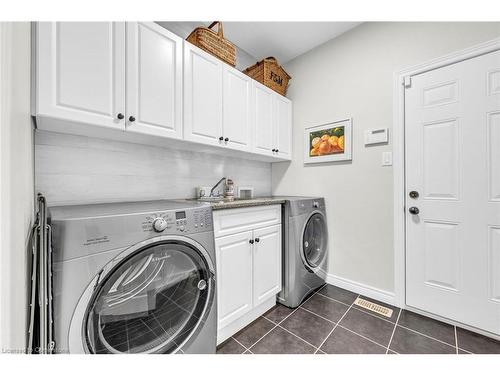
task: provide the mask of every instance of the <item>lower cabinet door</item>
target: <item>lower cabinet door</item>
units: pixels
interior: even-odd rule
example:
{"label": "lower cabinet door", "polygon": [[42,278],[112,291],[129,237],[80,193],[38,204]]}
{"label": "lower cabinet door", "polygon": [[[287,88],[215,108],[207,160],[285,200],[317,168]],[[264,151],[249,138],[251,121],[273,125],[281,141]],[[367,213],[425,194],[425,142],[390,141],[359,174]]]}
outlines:
{"label": "lower cabinet door", "polygon": [[249,231],[218,238],[215,240],[216,250],[216,261],[217,267],[216,272],[217,292],[218,326],[219,330],[242,316],[252,309],[252,246],[249,241],[252,239],[252,231]]}
{"label": "lower cabinet door", "polygon": [[256,306],[265,301],[271,297],[276,295],[281,289],[281,274],[282,270],[281,255],[281,225],[275,225],[265,228],[254,230],[254,259],[253,278],[254,282],[253,305]]}

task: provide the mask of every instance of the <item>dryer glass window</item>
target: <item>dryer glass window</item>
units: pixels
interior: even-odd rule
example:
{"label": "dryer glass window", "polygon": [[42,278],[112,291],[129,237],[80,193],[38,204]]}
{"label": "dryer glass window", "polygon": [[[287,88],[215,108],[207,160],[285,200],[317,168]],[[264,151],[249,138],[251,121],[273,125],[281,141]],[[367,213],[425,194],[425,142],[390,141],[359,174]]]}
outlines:
{"label": "dryer glass window", "polygon": [[163,242],[137,251],[116,266],[98,288],[87,311],[86,322],[86,337],[89,350],[94,353],[147,353],[151,352],[170,353],[179,348],[198,327],[208,304],[213,297],[213,289],[210,285],[210,271],[201,253],[189,245],[177,242]]}
{"label": "dryer glass window", "polygon": [[310,268],[316,268],[320,266],[326,256],[327,248],[327,233],[325,221],[323,215],[316,213],[309,218],[304,230],[303,245],[304,258]]}

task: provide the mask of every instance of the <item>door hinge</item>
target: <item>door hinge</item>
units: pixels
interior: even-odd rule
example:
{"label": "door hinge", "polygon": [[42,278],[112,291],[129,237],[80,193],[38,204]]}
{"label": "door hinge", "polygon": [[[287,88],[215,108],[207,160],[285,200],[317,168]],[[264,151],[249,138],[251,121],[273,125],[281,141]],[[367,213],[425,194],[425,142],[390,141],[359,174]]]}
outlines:
{"label": "door hinge", "polygon": [[403,86],[406,88],[410,88],[411,86],[411,76],[405,76],[403,82]]}

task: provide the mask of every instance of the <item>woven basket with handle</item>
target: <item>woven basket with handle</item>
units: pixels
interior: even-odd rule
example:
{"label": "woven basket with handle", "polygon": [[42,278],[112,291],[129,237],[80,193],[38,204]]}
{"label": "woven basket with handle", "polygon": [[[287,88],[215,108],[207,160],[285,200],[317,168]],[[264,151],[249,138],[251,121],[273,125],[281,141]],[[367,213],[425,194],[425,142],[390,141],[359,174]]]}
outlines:
{"label": "woven basket with handle", "polygon": [[[222,22],[218,21],[214,21],[209,27],[199,27],[192,31],[186,40],[192,44],[215,56],[233,67],[236,65],[236,50],[234,45],[224,38]],[[213,31],[212,29],[216,25],[218,25],[217,32]]]}
{"label": "woven basket with handle", "polygon": [[288,83],[291,78],[286,72],[278,63],[274,57],[267,57],[244,70],[243,73],[244,73],[280,94],[285,96],[287,91]]}

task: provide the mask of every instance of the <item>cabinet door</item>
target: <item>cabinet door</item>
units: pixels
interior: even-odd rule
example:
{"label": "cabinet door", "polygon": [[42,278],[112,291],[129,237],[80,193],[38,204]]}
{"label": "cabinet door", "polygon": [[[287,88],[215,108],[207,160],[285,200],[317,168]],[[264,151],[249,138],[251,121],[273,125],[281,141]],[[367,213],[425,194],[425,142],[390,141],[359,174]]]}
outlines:
{"label": "cabinet door", "polygon": [[281,271],[282,266],[281,262],[282,248],[281,249],[282,240],[281,225],[276,225],[266,228],[254,230],[254,261],[253,276],[254,284],[253,305],[256,306],[278,293],[281,289]]}
{"label": "cabinet door", "polygon": [[252,237],[252,232],[249,231],[215,239],[216,250],[217,276],[216,275],[217,285],[218,330],[219,330],[240,317],[252,309],[252,246],[249,242]]}
{"label": "cabinet door", "polygon": [[218,140],[222,135],[222,62],[198,48],[192,45],[188,42],[184,42],[184,138],[188,140],[205,144],[218,145],[222,142]]}
{"label": "cabinet door", "polygon": [[[174,138],[182,138],[182,39],[164,28],[152,22],[131,22],[126,25],[127,33],[127,130],[141,133]],[[134,117],[134,121],[129,120],[130,116]]]}
{"label": "cabinet door", "polygon": [[118,119],[118,113],[125,114],[125,24],[121,22],[41,22],[37,24],[36,69],[36,102],[35,115],[114,128],[124,129],[125,119]]}
{"label": "cabinet door", "polygon": [[292,145],[292,105],[290,100],[278,94],[274,95],[275,124],[274,129],[275,133],[274,138],[277,151],[275,156],[285,159],[291,159]]}
{"label": "cabinet door", "polygon": [[254,81],[254,99],[255,107],[254,111],[255,115],[254,152],[266,155],[273,155],[272,149],[276,148],[273,137],[274,134],[273,129],[274,123],[273,102],[274,92],[268,88]]}
{"label": "cabinet door", "polygon": [[252,82],[251,78],[231,67],[224,65],[223,74],[223,137],[229,139],[224,145],[231,148],[245,151],[249,151],[251,146],[251,138],[253,111],[252,100]]}

